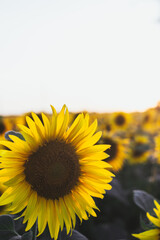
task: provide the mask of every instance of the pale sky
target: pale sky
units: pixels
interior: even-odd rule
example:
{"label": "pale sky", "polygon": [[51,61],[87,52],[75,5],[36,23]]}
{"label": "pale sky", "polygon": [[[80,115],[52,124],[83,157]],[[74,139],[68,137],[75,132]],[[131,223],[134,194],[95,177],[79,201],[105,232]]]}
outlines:
{"label": "pale sky", "polygon": [[69,111],[81,111],[86,110],[91,112],[136,111],[143,111],[150,107],[154,107],[160,99],[160,0],[66,0],[29,0],[25,1],[19,0],[0,0],[0,87],[0,115],[20,114],[30,111],[38,112],[43,111],[51,112],[50,103],[59,111],[64,103],[68,106]]}

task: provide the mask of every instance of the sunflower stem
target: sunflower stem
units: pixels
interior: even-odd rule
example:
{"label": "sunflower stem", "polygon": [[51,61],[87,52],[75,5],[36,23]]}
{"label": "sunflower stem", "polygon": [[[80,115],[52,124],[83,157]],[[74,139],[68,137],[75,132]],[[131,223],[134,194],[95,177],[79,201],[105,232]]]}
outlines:
{"label": "sunflower stem", "polygon": [[32,240],[36,240],[37,228],[37,219],[34,225],[33,225],[31,229],[33,234]]}

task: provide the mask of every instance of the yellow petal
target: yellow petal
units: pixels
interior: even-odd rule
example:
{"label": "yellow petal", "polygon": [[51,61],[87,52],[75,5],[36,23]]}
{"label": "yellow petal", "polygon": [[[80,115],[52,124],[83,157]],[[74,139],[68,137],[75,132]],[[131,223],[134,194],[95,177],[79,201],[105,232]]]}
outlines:
{"label": "yellow petal", "polygon": [[30,213],[34,212],[34,210],[36,206],[37,202],[37,193],[34,191],[32,191],[30,195],[30,198],[29,198],[25,214],[24,221],[25,222],[29,219],[30,215]]}
{"label": "yellow petal", "polygon": [[96,145],[83,149],[79,151],[77,150],[78,155],[83,156],[83,155],[87,155],[93,153],[102,152],[109,148],[110,146],[111,145],[103,144],[99,144],[97,145]]}
{"label": "yellow petal", "polygon": [[97,143],[100,138],[102,134],[102,132],[98,132],[92,136],[89,140],[84,142],[78,147],[77,152],[79,152],[81,150],[92,146],[96,143]]}
{"label": "yellow petal", "polygon": [[69,233],[72,227],[70,214],[69,213],[64,203],[63,198],[59,198],[59,201],[60,205],[59,205],[61,209],[61,210],[64,220],[66,226],[67,234]]}
{"label": "yellow petal", "polygon": [[12,194],[14,191],[14,189],[10,187],[8,188],[7,188],[5,192],[1,195],[0,200],[0,205],[4,205],[8,204],[12,202],[14,197]]}
{"label": "yellow petal", "polygon": [[63,123],[64,119],[64,114],[66,106],[64,105],[61,110],[57,117],[57,124],[56,133],[56,137],[58,135]]}
{"label": "yellow petal", "polygon": [[61,230],[63,230],[64,222],[63,216],[61,212],[61,209],[59,205],[60,205],[59,201],[56,199],[55,198],[54,203],[56,211],[59,221],[61,228]]}
{"label": "yellow petal", "polygon": [[32,113],[32,118],[33,118],[37,128],[39,129],[39,132],[41,132],[42,138],[45,138],[45,129],[43,124],[42,123],[42,122],[36,114],[32,112],[31,115]]}
{"label": "yellow petal", "polygon": [[109,155],[104,152],[96,152],[98,153],[94,152],[96,153],[92,153],[85,155],[84,153],[84,156],[80,156],[81,161],[82,160],[84,160],[91,161],[89,160],[95,161],[102,160],[106,159]]}
{"label": "yellow petal", "polygon": [[66,139],[69,141],[71,141],[75,136],[76,135],[83,125],[84,121],[83,114],[79,114],[75,120],[74,121],[70,128],[67,130],[66,135]]}
{"label": "yellow petal", "polygon": [[39,233],[38,233],[37,237],[42,234],[46,226],[47,222],[47,213],[46,215],[47,208],[47,204],[46,199],[42,197],[40,200],[40,209],[38,213],[38,229]]}
{"label": "yellow petal", "polygon": [[25,168],[23,167],[18,167],[20,168],[17,167],[16,169],[10,168],[0,170],[0,178],[3,177],[8,177],[6,176],[11,177],[15,177],[15,176],[20,174],[23,173]]}
{"label": "yellow petal", "polygon": [[77,136],[72,140],[72,142],[75,146],[79,147],[79,145],[87,141],[95,132],[97,128],[97,120],[96,120],[86,129],[84,129],[84,132],[83,132]]}
{"label": "yellow petal", "polygon": [[[97,197],[102,199],[105,197],[101,194],[102,192],[101,193],[91,186],[89,186],[89,185],[85,183],[85,185],[81,185],[81,188],[92,196],[95,197]],[[103,193],[104,195],[105,193],[105,189]]]}
{"label": "yellow petal", "polygon": [[72,193],[72,198],[70,198],[72,203],[73,208],[80,220],[81,222],[82,220],[83,219],[88,220],[88,217],[84,208],[81,202],[78,202],[77,197],[77,195],[74,190]]}
{"label": "yellow petal", "polygon": [[38,144],[41,145],[42,145],[42,140],[38,133],[35,122],[29,117],[27,115],[26,120],[28,125],[31,131],[32,135],[35,139]]}
{"label": "yellow petal", "polygon": [[50,137],[51,135],[51,139],[55,139],[56,135],[57,121],[57,114],[55,108],[51,105],[52,110],[53,114],[52,115],[51,124],[50,135],[51,133]]}
{"label": "yellow petal", "polygon": [[[31,228],[34,224],[35,223],[38,216],[38,213],[40,209],[39,210],[40,206],[40,203],[39,205],[40,199],[41,198],[37,198],[37,201],[35,206],[34,211],[30,212],[30,214],[27,220],[28,220],[27,225],[25,231],[27,231],[31,229]],[[23,223],[25,223],[25,219],[24,217]]]}
{"label": "yellow petal", "polygon": [[23,181],[24,181],[25,177],[25,175],[23,174],[21,174],[16,176],[12,178],[11,178],[7,181],[4,182],[4,185],[9,186],[7,187],[12,186],[13,187],[15,185]]}
{"label": "yellow petal", "polygon": [[74,210],[71,204],[70,203],[70,202],[66,196],[64,196],[64,202],[66,206],[66,207],[68,210],[72,220],[73,228],[75,228],[76,222],[76,218]]}
{"label": "yellow petal", "polygon": [[91,168],[94,167],[100,168],[111,169],[112,167],[110,164],[104,161],[99,160],[101,161],[97,161],[87,160],[89,161],[85,160],[79,160],[79,163],[82,165],[90,166]]}
{"label": "yellow petal", "polygon": [[159,229],[150,229],[152,230],[148,230],[144,232],[137,234],[133,234],[131,235],[139,239],[144,240],[159,240],[160,229],[159,231]]}
{"label": "yellow petal", "polygon": [[155,226],[160,227],[160,219],[158,219],[152,216],[147,212],[147,216],[148,218]]}
{"label": "yellow petal", "polygon": [[49,140],[50,134],[50,124],[49,120],[45,114],[43,113],[42,112],[42,117],[44,125],[45,132],[45,136],[46,140]]}
{"label": "yellow petal", "polygon": [[31,130],[27,127],[23,125],[19,124],[17,124],[20,129],[25,133],[26,133],[31,136],[33,136]]}
{"label": "yellow petal", "polygon": [[57,214],[55,206],[52,200],[50,199],[48,200],[47,201],[47,211],[48,221],[48,225],[51,237],[52,238],[54,238],[56,240],[58,238],[59,228],[60,230],[60,225]]}
{"label": "yellow petal", "polygon": [[68,126],[69,118],[69,113],[67,108],[65,105],[66,110],[64,114],[63,121],[61,127],[59,128],[59,132],[57,132],[58,139],[59,138],[63,137],[63,136]]}

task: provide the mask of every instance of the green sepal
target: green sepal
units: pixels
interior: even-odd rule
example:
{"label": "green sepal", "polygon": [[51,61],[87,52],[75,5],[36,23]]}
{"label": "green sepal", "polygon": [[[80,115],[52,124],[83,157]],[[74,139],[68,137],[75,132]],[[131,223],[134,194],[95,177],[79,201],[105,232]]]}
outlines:
{"label": "green sepal", "polygon": [[9,141],[12,141],[10,137],[8,136],[11,135],[16,136],[20,139],[25,141],[24,137],[23,136],[20,132],[18,132],[11,130],[12,131],[7,131],[5,134],[5,139]]}

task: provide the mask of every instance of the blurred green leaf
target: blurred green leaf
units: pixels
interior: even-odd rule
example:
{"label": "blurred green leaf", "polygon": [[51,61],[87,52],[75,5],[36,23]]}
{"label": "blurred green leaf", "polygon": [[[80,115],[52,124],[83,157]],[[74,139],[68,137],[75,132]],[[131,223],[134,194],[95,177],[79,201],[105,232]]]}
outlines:
{"label": "blurred green leaf", "polygon": [[22,236],[17,233],[15,229],[15,222],[12,215],[1,215],[0,218],[0,240],[2,239],[3,240],[32,240],[32,231],[26,232],[22,235]]}
{"label": "blurred green leaf", "polygon": [[9,136],[9,135],[13,135],[16,136],[22,140],[24,140],[25,142],[25,140],[23,136],[20,132],[18,132],[11,130],[12,131],[7,131],[5,134],[5,139],[9,141],[12,141],[10,137]]}
{"label": "blurred green leaf", "polygon": [[6,230],[10,231],[14,231],[14,222],[12,218],[8,215],[1,215],[0,218],[0,231],[8,231]]}
{"label": "blurred green leaf", "polygon": [[150,222],[146,216],[147,215],[143,213],[141,214],[140,215],[140,224],[143,230],[148,230],[156,228],[156,226],[151,222]]}
{"label": "blurred green leaf", "polygon": [[1,215],[0,218],[0,239],[7,240],[20,240],[21,238],[21,236],[15,231],[15,227],[14,220],[13,221],[12,216],[8,215]]}
{"label": "blurred green leaf", "polygon": [[86,237],[79,232],[75,230],[73,230],[72,235],[66,235],[65,231],[63,235],[63,231],[61,236],[63,240],[65,239],[66,240],[88,240]]}
{"label": "blurred green leaf", "polygon": [[33,233],[31,232],[33,231],[29,231],[29,232],[24,233],[21,238],[21,240],[32,240]]}
{"label": "blurred green leaf", "polygon": [[151,195],[144,191],[140,190],[134,190],[133,193],[133,199],[136,205],[140,207],[140,208],[146,212],[153,213],[153,208],[155,207],[154,202],[155,199],[154,196]]}
{"label": "blurred green leaf", "polygon": [[112,189],[109,191],[107,191],[107,197],[110,196],[115,198],[118,199],[118,200],[126,205],[129,205],[128,198],[127,200],[127,195],[125,191],[122,187],[120,183],[117,179],[113,179],[111,183]]}
{"label": "blurred green leaf", "polygon": [[11,238],[8,239],[11,240],[21,240],[21,236],[15,236]]}

